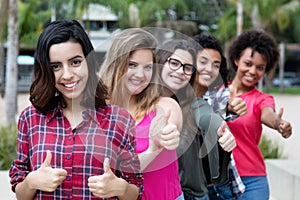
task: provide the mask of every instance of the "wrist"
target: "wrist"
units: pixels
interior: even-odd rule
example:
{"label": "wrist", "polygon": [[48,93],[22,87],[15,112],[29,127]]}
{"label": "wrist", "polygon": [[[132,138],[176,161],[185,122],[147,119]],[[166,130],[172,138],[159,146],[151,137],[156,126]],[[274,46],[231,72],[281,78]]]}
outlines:
{"label": "wrist", "polygon": [[118,197],[122,197],[122,196],[126,195],[127,191],[128,191],[129,183],[125,180],[123,178],[119,178],[117,179],[118,181],[118,188],[120,188],[120,190],[118,196]]}

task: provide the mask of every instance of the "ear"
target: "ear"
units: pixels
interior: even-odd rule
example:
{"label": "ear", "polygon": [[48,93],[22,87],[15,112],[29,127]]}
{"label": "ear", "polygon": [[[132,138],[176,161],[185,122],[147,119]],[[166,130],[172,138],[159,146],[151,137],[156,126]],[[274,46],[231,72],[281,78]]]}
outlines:
{"label": "ear", "polygon": [[234,63],[238,68],[238,63],[239,61],[240,60],[236,59],[235,58]]}

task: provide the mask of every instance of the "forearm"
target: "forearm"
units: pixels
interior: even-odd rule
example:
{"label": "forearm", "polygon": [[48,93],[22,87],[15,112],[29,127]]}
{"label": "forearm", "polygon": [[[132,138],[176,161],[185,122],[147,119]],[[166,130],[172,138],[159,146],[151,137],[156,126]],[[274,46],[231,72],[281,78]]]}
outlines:
{"label": "forearm", "polygon": [[277,116],[277,114],[269,107],[267,107],[262,110],[261,119],[262,123],[268,127],[273,129],[278,130],[279,122]]}
{"label": "forearm", "polygon": [[19,200],[31,200],[33,199],[35,195],[37,190],[32,188],[29,181],[28,176],[20,183],[18,184],[17,185],[15,189],[16,197]]}
{"label": "forearm", "polygon": [[140,162],[141,171],[145,171],[144,170],[155,158],[162,150],[163,148],[158,149],[155,151],[151,151],[148,147],[148,151],[147,149],[146,151],[139,154],[138,155]]}
{"label": "forearm", "polygon": [[121,195],[117,197],[121,200],[134,200],[138,198],[139,192],[138,187],[136,185],[132,184],[129,183],[124,180],[125,181],[127,185],[125,187],[125,191],[124,195]]}

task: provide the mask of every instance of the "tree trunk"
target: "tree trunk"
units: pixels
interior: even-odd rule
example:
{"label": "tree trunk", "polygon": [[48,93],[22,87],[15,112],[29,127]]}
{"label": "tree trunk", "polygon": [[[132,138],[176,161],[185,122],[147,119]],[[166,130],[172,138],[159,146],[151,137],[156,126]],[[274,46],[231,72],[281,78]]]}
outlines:
{"label": "tree trunk", "polygon": [[7,50],[7,54],[6,77],[5,91],[6,105],[6,114],[7,124],[16,124],[15,115],[16,117],[17,103],[17,84],[18,70],[17,66],[18,46],[18,0],[9,0],[8,19],[8,31]]}

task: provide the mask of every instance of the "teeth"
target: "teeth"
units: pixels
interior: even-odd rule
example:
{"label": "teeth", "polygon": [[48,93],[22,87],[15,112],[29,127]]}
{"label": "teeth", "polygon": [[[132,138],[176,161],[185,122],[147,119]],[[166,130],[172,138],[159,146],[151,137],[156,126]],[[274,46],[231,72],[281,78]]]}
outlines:
{"label": "teeth", "polygon": [[65,87],[70,88],[74,87],[76,84],[76,82],[75,82],[71,84],[65,84],[64,83]]}
{"label": "teeth", "polygon": [[131,80],[132,83],[138,85],[142,83],[142,81],[135,80]]}

